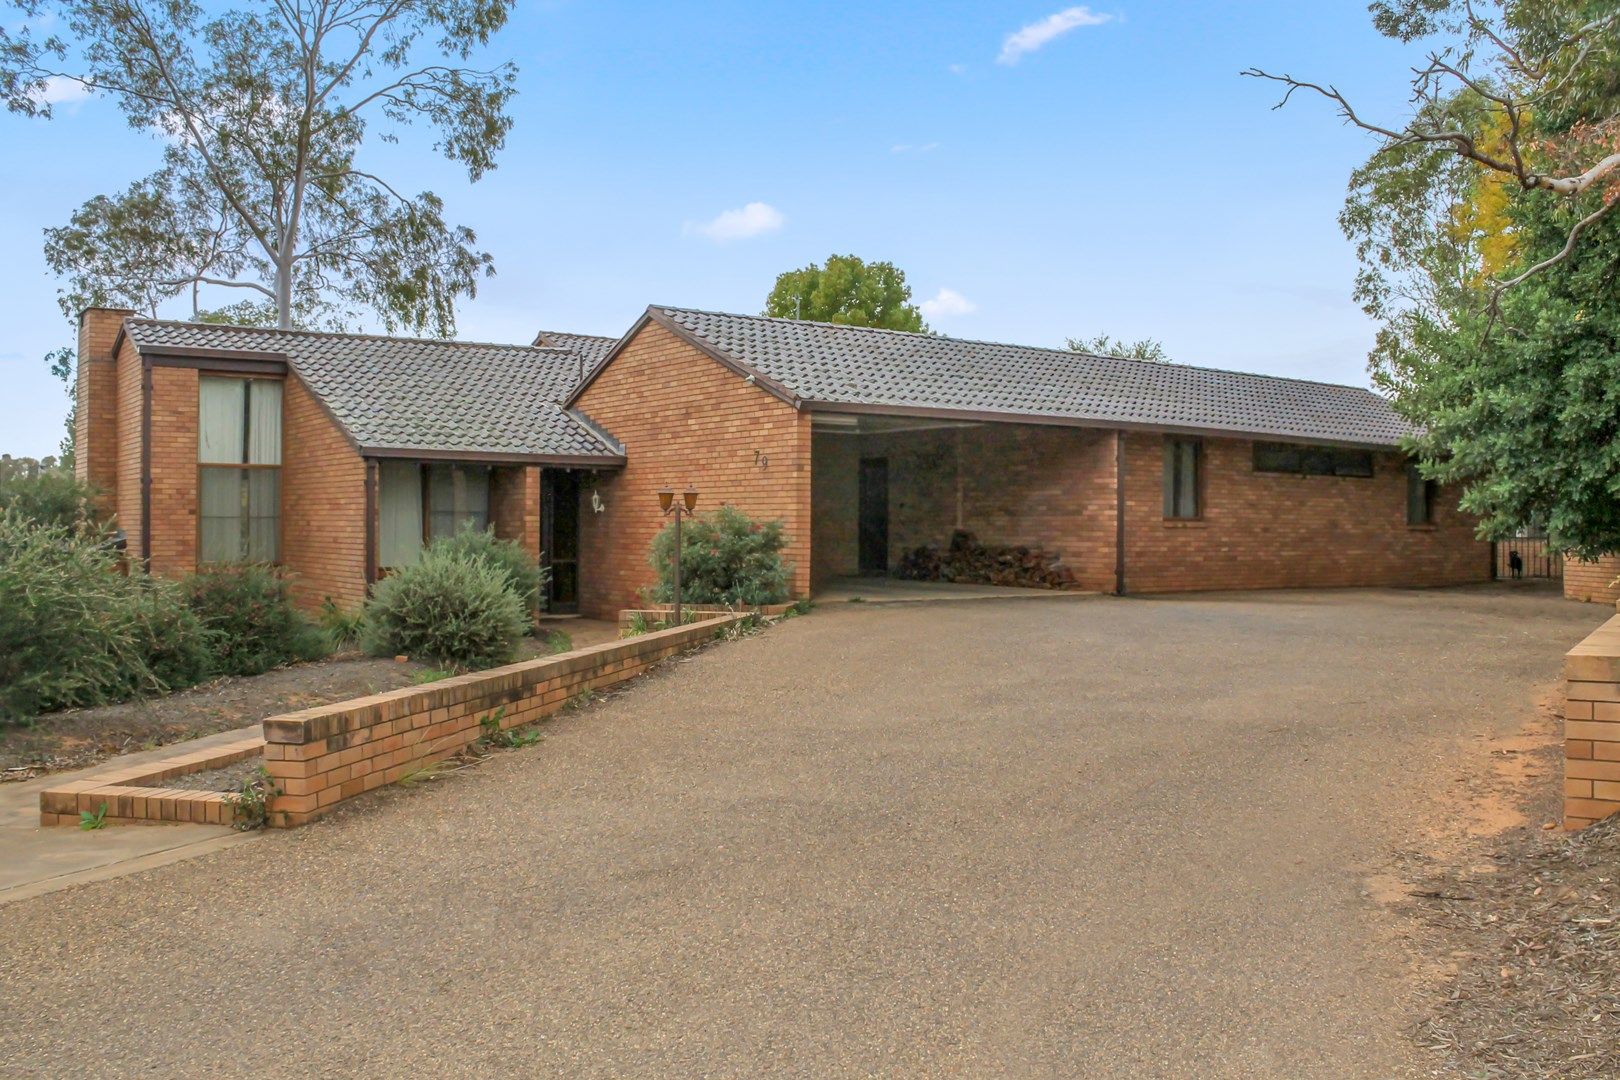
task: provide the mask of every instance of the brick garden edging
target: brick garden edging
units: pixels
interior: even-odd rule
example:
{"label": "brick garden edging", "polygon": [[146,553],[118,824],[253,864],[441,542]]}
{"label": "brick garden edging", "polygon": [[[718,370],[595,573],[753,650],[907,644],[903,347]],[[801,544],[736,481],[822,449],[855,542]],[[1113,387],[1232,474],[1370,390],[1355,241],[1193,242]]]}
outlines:
{"label": "brick garden edging", "polygon": [[165,789],[164,782],[178,776],[224,767],[262,754],[265,744],[261,736],[252,737],[156,761],[113,770],[43,790],[40,795],[40,825],[77,825],[80,812],[96,813],[104,803],[106,824],[142,824],[174,822],[231,825],[236,815],[227,793],[190,789]]}
{"label": "brick garden edging", "polygon": [[[683,605],[683,619],[688,612],[707,616],[751,613],[766,618],[777,618],[794,606],[793,602],[777,604],[731,607],[720,605]],[[655,604],[645,607],[619,610],[618,625],[621,634],[631,628],[636,616],[640,615],[648,626],[669,618],[673,613],[673,606],[669,604]]]}
{"label": "brick garden edging", "polygon": [[1566,684],[1565,737],[1565,829],[1579,829],[1620,811],[1620,615],[1611,618],[1566,655],[1564,669]]}
{"label": "brick garden edging", "polygon": [[754,618],[752,614],[727,613],[696,623],[413,687],[269,718],[264,721],[265,765],[282,793],[268,801],[268,823],[273,827],[295,827],[321,816],[342,801],[396,781],[415,770],[451,756],[481,737],[480,720],[500,709],[502,729],[528,724],[558,711],[579,694],[630,680],[665,658],[712,639],[732,625]]}

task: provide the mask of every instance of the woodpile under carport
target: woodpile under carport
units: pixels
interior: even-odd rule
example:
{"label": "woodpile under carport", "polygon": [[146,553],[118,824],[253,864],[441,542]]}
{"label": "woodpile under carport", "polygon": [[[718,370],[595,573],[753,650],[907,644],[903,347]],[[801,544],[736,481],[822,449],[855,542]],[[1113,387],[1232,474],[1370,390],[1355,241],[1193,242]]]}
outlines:
{"label": "woodpile under carport", "polygon": [[989,546],[981,543],[967,530],[955,530],[945,550],[933,545],[922,546],[903,553],[894,570],[895,577],[912,580],[1036,588],[1060,589],[1072,587],[1075,581],[1073,572],[1063,564],[1059,553],[1028,546]]}

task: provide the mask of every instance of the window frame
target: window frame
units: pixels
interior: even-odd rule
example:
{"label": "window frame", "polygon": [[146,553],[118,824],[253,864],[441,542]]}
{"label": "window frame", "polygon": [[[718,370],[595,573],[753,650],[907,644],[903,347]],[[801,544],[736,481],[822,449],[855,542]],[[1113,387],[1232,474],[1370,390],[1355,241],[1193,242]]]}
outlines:
{"label": "window frame", "polygon": [[[1424,478],[1416,463],[1408,463],[1405,468],[1405,517],[1408,528],[1417,529],[1435,529],[1435,512],[1439,486],[1433,479]],[[1422,504],[1424,516],[1421,520],[1414,520],[1412,512],[1414,489],[1419,482],[1422,486]]]}
{"label": "window frame", "polygon": [[[197,441],[195,487],[196,524],[194,534],[194,566],[202,567],[261,565],[279,567],[284,565],[285,541],[285,517],[282,506],[284,492],[282,470],[285,460],[286,381],[284,377],[267,374],[201,369],[198,373],[196,424]],[[239,472],[268,469],[276,474],[276,503],[275,558],[267,561],[247,558],[228,560],[205,560],[203,543],[204,519],[202,503],[204,470],[233,470]],[[275,464],[240,462],[202,462],[202,379],[230,380],[241,383],[265,382],[280,384],[280,443]],[[251,389],[244,391],[244,457],[250,456],[246,449],[251,443]],[[243,517],[245,528],[251,528],[251,514]]]}
{"label": "window frame", "polygon": [[[1166,523],[1202,522],[1205,515],[1205,469],[1204,440],[1198,436],[1166,435],[1164,439],[1163,464],[1166,475],[1161,475],[1161,506],[1162,520]],[[1188,517],[1172,512],[1180,502],[1181,489],[1179,471],[1180,456],[1178,450],[1183,445],[1190,445],[1193,450],[1193,472],[1191,493],[1193,501],[1194,513]]]}
{"label": "window frame", "polygon": [[[1256,474],[1307,477],[1326,477],[1352,479],[1373,479],[1376,475],[1376,456],[1372,450],[1316,444],[1294,443],[1282,441],[1257,439],[1251,443],[1251,471]],[[1260,457],[1267,452],[1292,454],[1297,463],[1295,467],[1289,468],[1262,467]],[[1330,467],[1326,470],[1306,468],[1306,464],[1312,455],[1329,457]],[[1364,455],[1367,471],[1341,471],[1349,460],[1360,461]]]}
{"label": "window frame", "polygon": [[[486,492],[486,500],[483,529],[490,529],[495,525],[494,488],[494,473],[496,465],[482,462],[433,459],[405,459],[415,468],[420,508],[420,545],[418,553],[436,538],[433,531],[432,476],[435,468],[448,469],[452,475],[457,471],[482,473]],[[380,578],[396,571],[401,567],[385,565],[382,561],[383,546],[381,508],[381,465],[379,465],[377,523],[373,557]]]}

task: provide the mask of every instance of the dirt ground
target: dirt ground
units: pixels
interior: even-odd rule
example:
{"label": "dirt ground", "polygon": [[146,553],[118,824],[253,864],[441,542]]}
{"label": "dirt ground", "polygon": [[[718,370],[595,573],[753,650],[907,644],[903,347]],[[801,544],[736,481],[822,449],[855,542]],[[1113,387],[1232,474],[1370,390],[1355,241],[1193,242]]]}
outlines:
{"label": "dirt ground", "polygon": [[[252,677],[226,677],[162,697],[48,714],[29,725],[0,725],[0,776],[12,779],[87,766],[109,757],[246,726],[269,716],[408,686],[433,670],[430,665],[350,654],[314,663],[292,665]],[[556,629],[569,635],[575,648],[613,639],[618,634],[614,625],[590,619],[546,620],[541,633]],[[518,659],[527,659],[550,651],[543,637],[525,637]]]}
{"label": "dirt ground", "polygon": [[[1132,600],[1098,598],[833,606],[674,663],[612,697],[542,724],[543,740],[433,784],[387,789],[311,826],[145,873],[9,904],[0,932],[0,1059],[11,1076],[218,1075],[263,1060],[288,1074],[610,1076],[1002,1076],[1115,1078],[1388,1078],[1443,1075],[1448,1055],[1412,1037],[1446,992],[1412,883],[1435,871],[1439,839],[1462,857],[1502,821],[1468,808],[1498,782],[1473,787],[1497,740],[1517,738],[1568,649],[1607,613],[1547,596],[1478,589],[1417,592],[1358,591]],[[86,977],[99,986],[140,986],[139,995],[86,994]],[[1539,832],[1539,810],[1509,829]],[[1406,899],[1376,895],[1380,877]]]}

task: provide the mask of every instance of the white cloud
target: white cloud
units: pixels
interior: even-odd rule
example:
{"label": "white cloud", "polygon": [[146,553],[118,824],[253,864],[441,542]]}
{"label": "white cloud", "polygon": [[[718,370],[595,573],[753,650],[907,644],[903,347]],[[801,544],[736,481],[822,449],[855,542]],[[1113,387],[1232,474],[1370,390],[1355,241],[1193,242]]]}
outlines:
{"label": "white cloud", "polygon": [[755,201],[738,208],[724,211],[708,222],[687,222],[683,227],[683,233],[702,236],[716,243],[726,243],[731,241],[750,238],[779,230],[785,222],[785,216],[767,203]]}
{"label": "white cloud", "polygon": [[960,76],[965,74],[968,70],[967,65],[959,63],[954,63],[948,66],[949,72],[954,75]]}
{"label": "white cloud", "polygon": [[44,87],[33,92],[30,96],[38,104],[51,105],[76,104],[90,98],[93,94],[82,82],[62,76],[50,76],[45,81]]}
{"label": "white cloud", "polygon": [[996,61],[1004,65],[1014,65],[1026,54],[1035,52],[1054,39],[1077,28],[1100,25],[1113,20],[1112,15],[1095,13],[1085,6],[1069,7],[1007,35]]}
{"label": "white cloud", "polygon": [[977,305],[957,291],[941,287],[933,298],[923,301],[918,307],[927,318],[946,318],[971,314],[977,310]]}
{"label": "white cloud", "polygon": [[913,154],[922,154],[930,152],[940,147],[940,142],[934,141],[929,143],[915,144],[904,143],[892,145],[891,153],[896,155]]}

